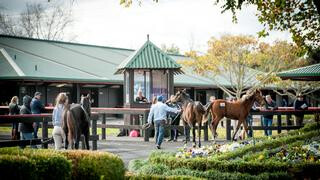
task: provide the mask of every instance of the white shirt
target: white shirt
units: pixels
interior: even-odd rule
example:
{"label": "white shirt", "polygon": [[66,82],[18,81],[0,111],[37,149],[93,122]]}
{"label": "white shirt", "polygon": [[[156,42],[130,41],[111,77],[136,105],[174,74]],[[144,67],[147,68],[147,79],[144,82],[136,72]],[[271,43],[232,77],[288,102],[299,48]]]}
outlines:
{"label": "white shirt", "polygon": [[167,118],[167,112],[171,112],[176,113],[179,111],[175,108],[172,108],[161,102],[157,102],[157,103],[151,106],[151,109],[148,118],[148,123],[151,123],[152,119],[152,117],[154,117],[154,121],[162,120],[166,120]]}

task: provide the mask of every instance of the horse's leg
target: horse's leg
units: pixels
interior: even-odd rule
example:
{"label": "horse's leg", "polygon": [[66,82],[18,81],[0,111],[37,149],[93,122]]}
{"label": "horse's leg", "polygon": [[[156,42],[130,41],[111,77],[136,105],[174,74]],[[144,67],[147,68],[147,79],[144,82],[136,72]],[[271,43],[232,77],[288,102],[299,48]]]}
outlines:
{"label": "horse's leg", "polygon": [[201,145],[201,129],[202,123],[200,122],[198,126],[198,135],[199,145],[198,145],[200,149]]}
{"label": "horse's leg", "polygon": [[217,130],[217,126],[219,122],[222,118],[217,116],[216,115],[215,120],[214,118],[211,124],[213,140],[215,142],[217,135],[218,135],[216,131]]}
{"label": "horse's leg", "polygon": [[233,135],[232,141],[234,141],[234,139],[242,123],[240,120],[239,120],[235,131]]}
{"label": "horse's leg", "polygon": [[89,143],[89,137],[90,133],[89,130],[89,126],[88,129],[87,128],[84,136],[85,136],[85,141],[87,150],[91,149],[90,148]]}
{"label": "horse's leg", "polygon": [[192,126],[193,140],[193,147],[196,147],[196,136],[195,129],[196,131],[195,126],[195,125]]}
{"label": "horse's leg", "polygon": [[248,131],[248,126],[246,120],[246,119],[242,121],[243,123],[244,128],[245,132],[244,134],[243,132],[243,136],[242,139],[245,139],[245,135],[246,133],[249,138]]}
{"label": "horse's leg", "polygon": [[185,139],[185,144],[187,144],[187,143],[190,139],[190,130],[188,126],[190,126],[183,120],[184,129]]}
{"label": "horse's leg", "polygon": [[75,144],[75,149],[79,149],[79,144],[81,136],[81,133],[77,133],[76,135]]}

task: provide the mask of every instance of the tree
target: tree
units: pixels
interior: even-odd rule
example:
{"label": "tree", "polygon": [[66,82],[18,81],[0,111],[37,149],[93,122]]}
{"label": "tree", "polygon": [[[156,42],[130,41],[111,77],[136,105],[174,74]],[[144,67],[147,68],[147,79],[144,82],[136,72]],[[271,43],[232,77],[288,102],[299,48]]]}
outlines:
{"label": "tree", "polygon": [[162,50],[167,53],[172,54],[179,54],[180,52],[180,51],[179,47],[174,44],[170,44],[172,45],[169,47],[168,47],[164,44],[162,44],[161,47]]}
{"label": "tree", "polygon": [[259,32],[259,36],[264,36],[268,35],[268,31],[273,30],[278,30],[282,31],[289,30],[292,35],[292,38],[297,45],[304,48],[304,50],[311,51],[317,50],[319,53],[320,39],[320,0],[253,0],[215,0],[215,3],[223,2],[222,9],[224,10],[221,12],[230,11],[233,13],[233,21],[237,21],[236,15],[236,11],[241,9],[245,5],[251,4],[256,5],[258,12],[258,20],[264,25],[264,29]]}
{"label": "tree", "polygon": [[[247,91],[251,89],[258,88],[270,83],[275,82],[275,74],[281,70],[285,69],[289,66],[294,67],[298,66],[300,62],[304,62],[296,54],[294,50],[299,48],[286,42],[280,41],[276,42],[272,45],[264,43],[258,43],[256,38],[252,36],[238,35],[239,36],[224,35],[219,39],[211,38],[208,43],[209,48],[206,54],[202,55],[198,55],[195,51],[188,52],[187,55],[191,57],[192,60],[187,60],[181,61],[182,64],[193,69],[196,73],[207,77],[213,80],[217,86],[230,96],[234,96],[238,98]],[[222,83],[226,81],[230,82],[230,87]]]}
{"label": "tree", "polygon": [[2,34],[16,36],[20,36],[34,38],[53,40],[62,40],[64,36],[65,31],[68,26],[70,26],[73,21],[71,13],[71,9],[66,9],[56,4],[51,3],[45,7],[41,4],[33,3],[35,4],[26,4],[26,10],[21,13],[17,19],[7,14],[0,13],[0,33]]}

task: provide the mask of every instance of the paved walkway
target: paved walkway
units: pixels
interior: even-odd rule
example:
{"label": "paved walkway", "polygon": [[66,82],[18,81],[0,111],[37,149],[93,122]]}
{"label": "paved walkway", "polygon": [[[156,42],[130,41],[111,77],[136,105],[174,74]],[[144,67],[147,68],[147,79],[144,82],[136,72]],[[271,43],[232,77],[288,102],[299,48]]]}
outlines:
{"label": "paved walkway", "polygon": [[[152,151],[160,151],[177,152],[179,148],[181,148],[185,145],[182,141],[183,136],[176,142],[167,142],[166,138],[162,145],[161,150],[156,149],[155,144],[154,138],[150,138],[150,142],[144,142],[142,137],[120,137],[108,136],[106,140],[98,140],[98,151],[101,151],[113,153],[119,155],[122,159],[127,167],[130,161],[134,159],[146,159],[150,155]],[[10,137],[8,134],[0,133],[0,140],[9,139]],[[212,142],[206,142],[202,141],[202,146],[207,145]],[[191,147],[193,143],[189,142],[186,147]],[[49,144],[49,148],[54,148],[53,144]],[[222,143],[226,141],[224,140],[216,141]],[[91,141],[89,146],[92,146]],[[81,143],[80,146],[81,148]]]}
{"label": "paved walkway", "polygon": [[[125,137],[107,137],[107,139],[105,140],[99,140],[98,143],[98,151],[105,151],[113,153],[119,155],[123,160],[127,167],[129,162],[130,161],[134,159],[146,159],[150,155],[152,151],[163,151],[174,152],[178,151],[178,149],[183,147],[184,145],[181,138],[180,140],[179,138],[178,142],[166,142],[165,140],[161,146],[161,150],[156,149],[155,144],[155,142],[153,138],[150,139],[150,142],[145,142],[144,143],[143,138],[137,137],[139,138]],[[202,145],[207,145],[211,143],[212,142],[202,142]],[[186,147],[191,147],[193,143],[189,142]],[[216,141],[221,143],[226,142],[222,140],[220,141]]]}

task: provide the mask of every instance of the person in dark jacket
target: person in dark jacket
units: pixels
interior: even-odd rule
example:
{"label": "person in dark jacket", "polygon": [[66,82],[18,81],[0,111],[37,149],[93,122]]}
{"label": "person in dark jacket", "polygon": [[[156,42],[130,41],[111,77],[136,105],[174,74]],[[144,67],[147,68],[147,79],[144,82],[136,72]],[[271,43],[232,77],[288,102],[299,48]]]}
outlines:
{"label": "person in dark jacket", "polygon": [[[297,98],[294,102],[293,105],[295,110],[304,110],[308,109],[308,103],[306,102],[301,94],[298,94]],[[303,125],[304,113],[302,112],[300,112],[295,114],[295,120],[296,126],[301,126]]]}
{"label": "person in dark jacket", "polygon": [[[181,115],[180,113],[176,114],[178,113],[169,113],[169,118],[171,122],[169,123],[172,125],[179,125],[180,123]],[[174,128],[170,130],[170,139],[167,141],[172,141],[176,142],[178,137],[178,129],[176,128]],[[176,103],[171,102],[173,101],[174,95],[171,95],[170,99],[171,100],[166,103],[169,107],[174,108],[180,109],[178,104]]]}
{"label": "person in dark jacket", "polygon": [[[31,110],[32,114],[41,114],[44,110],[44,106],[41,101],[40,102],[41,96],[42,94],[40,92],[36,92],[34,95],[34,97],[31,102]],[[41,123],[37,122],[35,123],[33,123],[34,130],[33,135],[34,138],[38,138],[38,134],[39,124]]]}
{"label": "person in dark jacket", "polygon": [[[272,134],[272,130],[270,129],[271,125],[272,127],[273,115],[264,115],[263,118],[263,123],[265,127],[264,133],[265,131],[265,136],[271,136]],[[275,101],[273,101],[270,95],[267,95],[266,98],[265,109],[269,110],[273,110],[277,109],[277,107]]]}
{"label": "person in dark jacket", "polygon": [[[9,115],[16,115],[20,113],[20,109],[18,103],[18,98],[19,97],[15,96],[14,97],[13,96],[9,105]],[[19,140],[20,138],[20,133],[18,129],[18,122],[14,122],[12,125],[12,140]]]}
{"label": "person in dark jacket", "polygon": [[[31,140],[33,138],[32,135],[34,129],[33,128],[33,123],[31,122],[23,122],[25,123],[20,123],[21,139],[24,140]],[[30,96],[26,95],[23,98],[23,105],[20,110],[20,114],[31,114],[31,109],[30,105],[32,98]]]}

